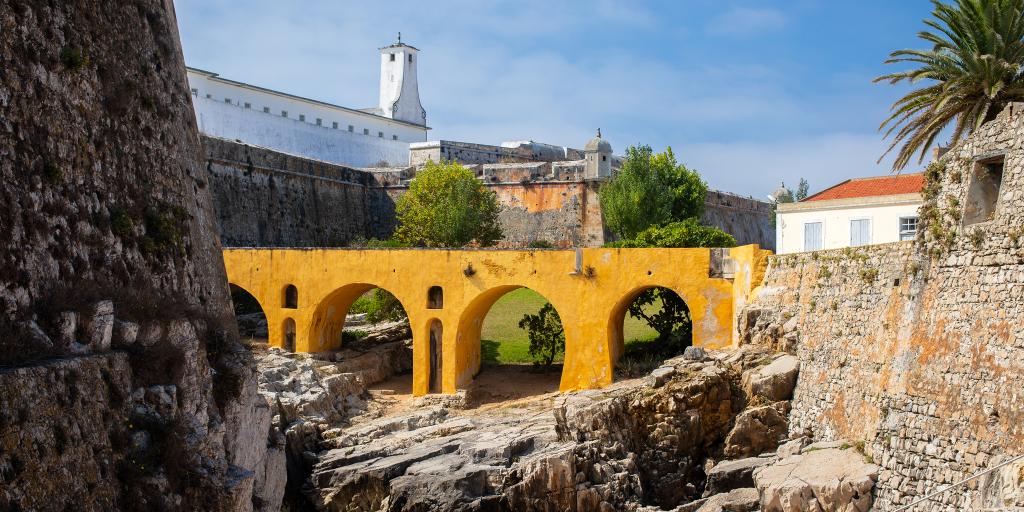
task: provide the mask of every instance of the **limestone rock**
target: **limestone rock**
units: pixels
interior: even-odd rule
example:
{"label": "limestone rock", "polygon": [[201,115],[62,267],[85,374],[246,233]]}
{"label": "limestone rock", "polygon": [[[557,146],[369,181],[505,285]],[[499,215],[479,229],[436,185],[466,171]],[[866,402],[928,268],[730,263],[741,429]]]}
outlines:
{"label": "limestone rock", "polygon": [[724,451],[727,457],[744,457],[763,453],[774,450],[778,447],[780,440],[784,438],[788,430],[788,422],[784,414],[779,411],[779,406],[770,405],[752,408],[744,411],[737,416],[734,427],[726,437]]}
{"label": "limestone rock", "polygon": [[104,300],[95,304],[89,316],[87,338],[89,343],[95,351],[106,351],[110,349],[114,322],[114,306],[112,301],[108,300]]}
{"label": "limestone rock", "polygon": [[878,467],[865,461],[863,456],[852,449],[828,448],[814,450],[812,444],[801,453],[754,470],[754,479],[757,489],[761,494],[761,511],[766,512],[792,512],[815,511],[864,512],[869,511],[872,503],[872,490],[878,477]]}
{"label": "limestone rock", "polygon": [[771,457],[750,457],[742,459],[722,461],[714,466],[707,474],[707,480],[705,484],[705,496],[727,492],[734,489],[754,487],[753,474],[754,470],[772,462]]}
{"label": "limestone rock", "polygon": [[702,505],[694,511],[698,512],[751,512],[759,509],[759,505],[760,495],[756,488],[738,488],[722,494],[717,494],[703,501]]}
{"label": "limestone rock", "polygon": [[799,371],[799,361],[796,356],[788,355],[782,355],[767,365],[745,372],[742,377],[742,387],[749,397],[760,396],[770,401],[788,400],[792,397]]}
{"label": "limestone rock", "polygon": [[[1024,459],[1020,459],[1007,465],[984,476],[981,481],[981,496],[982,504],[985,510],[1009,510],[1024,509]],[[997,466],[1000,462],[992,461],[992,467]]]}

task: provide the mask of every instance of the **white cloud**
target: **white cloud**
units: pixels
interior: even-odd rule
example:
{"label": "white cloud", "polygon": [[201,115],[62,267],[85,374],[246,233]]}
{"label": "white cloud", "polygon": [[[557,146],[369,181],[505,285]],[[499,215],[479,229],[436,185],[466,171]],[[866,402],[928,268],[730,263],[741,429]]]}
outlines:
{"label": "white cloud", "polygon": [[754,8],[734,6],[720,15],[713,18],[706,27],[706,31],[711,34],[730,35],[746,35],[783,28],[788,22],[786,15],[779,10],[768,8]]}

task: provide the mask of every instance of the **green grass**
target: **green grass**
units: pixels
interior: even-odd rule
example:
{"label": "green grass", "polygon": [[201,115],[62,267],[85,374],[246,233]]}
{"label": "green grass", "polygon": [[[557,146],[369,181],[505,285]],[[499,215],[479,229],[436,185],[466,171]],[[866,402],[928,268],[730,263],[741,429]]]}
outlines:
{"label": "green grass", "polygon": [[[535,314],[546,301],[541,295],[529,289],[521,288],[505,294],[494,304],[484,321],[481,334],[482,343],[481,356],[483,364],[532,363],[528,350],[529,340],[526,331],[518,327],[519,320],[527,313]],[[626,346],[629,352],[633,346],[639,347],[655,338],[656,332],[641,320],[636,319],[627,314],[624,323],[624,337],[627,341]],[[561,355],[556,360],[561,361]]]}

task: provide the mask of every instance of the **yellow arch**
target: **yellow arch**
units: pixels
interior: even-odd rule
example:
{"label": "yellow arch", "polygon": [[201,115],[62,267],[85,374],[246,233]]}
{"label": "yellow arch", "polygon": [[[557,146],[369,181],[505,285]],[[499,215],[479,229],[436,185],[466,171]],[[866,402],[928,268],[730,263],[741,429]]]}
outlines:
{"label": "yellow arch", "polygon": [[[467,385],[480,366],[479,328],[488,310],[501,295],[523,286],[542,294],[558,311],[565,329],[566,351],[560,388],[564,391],[599,387],[611,383],[621,335],[610,321],[624,309],[624,302],[646,287],[663,286],[676,292],[686,301],[693,320],[694,345],[712,347],[730,346],[737,338],[734,315],[761,281],[769,252],[752,245],[725,250],[713,260],[708,249],[465,250],[394,249],[378,250],[330,249],[225,249],[224,256],[228,280],[258,298],[270,326],[279,325],[286,316],[296,320],[296,350],[309,352],[337,348],[331,333],[340,332],[344,315],[355,298],[376,286],[394,293],[408,313],[413,336],[413,392],[419,396],[429,391],[429,322],[435,318],[442,324],[442,391],[450,394]],[[298,309],[284,309],[278,299],[286,283],[298,287]],[[432,309],[427,306],[430,287],[442,287],[443,307]],[[270,329],[271,345],[283,346],[280,330]]]}

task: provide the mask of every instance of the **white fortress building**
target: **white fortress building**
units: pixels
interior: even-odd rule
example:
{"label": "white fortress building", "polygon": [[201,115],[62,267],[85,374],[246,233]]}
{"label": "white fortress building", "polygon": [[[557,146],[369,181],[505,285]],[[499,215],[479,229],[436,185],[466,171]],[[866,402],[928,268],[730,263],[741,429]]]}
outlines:
{"label": "white fortress building", "polygon": [[429,128],[426,124],[426,114],[419,97],[417,78],[418,50],[401,42],[400,34],[397,42],[380,49],[380,74],[379,101],[376,107],[358,109],[345,107],[227,79],[215,73],[193,68],[186,69],[199,130],[206,135],[248,143],[282,152],[354,167],[396,167],[409,165],[410,143],[427,142]]}

